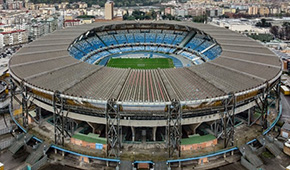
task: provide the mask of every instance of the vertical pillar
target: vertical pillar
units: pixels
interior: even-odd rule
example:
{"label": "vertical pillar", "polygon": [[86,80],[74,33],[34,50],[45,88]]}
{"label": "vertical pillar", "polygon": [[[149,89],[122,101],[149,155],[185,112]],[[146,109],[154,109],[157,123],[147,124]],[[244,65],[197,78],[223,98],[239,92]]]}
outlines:
{"label": "vertical pillar", "polygon": [[28,108],[29,108],[28,104],[29,100],[27,88],[23,83],[21,83],[20,87],[22,90],[22,109],[23,123],[23,127],[27,128],[28,126],[28,117],[29,112]]}
{"label": "vertical pillar", "polygon": [[228,99],[225,100],[224,107],[224,112],[223,112],[221,120],[223,124],[223,134],[224,144],[224,148],[226,148],[229,146],[233,146],[234,144],[234,129],[235,111],[236,98],[233,92],[228,94]]}
{"label": "vertical pillar", "polygon": [[251,124],[251,118],[252,112],[251,108],[249,109],[248,110],[248,126],[252,125]]}
{"label": "vertical pillar", "polygon": [[107,147],[107,156],[115,156],[117,159],[120,155],[121,144],[120,135],[121,128],[120,123],[120,112],[119,114],[120,105],[116,104],[116,103],[114,99],[111,99],[107,101],[106,110],[106,127]]}
{"label": "vertical pillar", "polygon": [[92,129],[92,133],[95,134],[95,129],[96,129],[94,125],[92,123],[88,122],[87,123]]}
{"label": "vertical pillar", "polygon": [[132,140],[134,143],[135,139],[135,128],[131,126],[132,136]]}
{"label": "vertical pillar", "polygon": [[281,81],[281,77],[280,77],[276,86],[276,109],[278,114],[280,110],[280,104],[281,100],[280,91]]}
{"label": "vertical pillar", "polygon": [[157,127],[153,127],[152,130],[153,141],[156,141],[156,135]]}
{"label": "vertical pillar", "polygon": [[40,122],[42,118],[41,113],[41,108],[37,106],[36,110],[37,109],[36,111],[38,115],[39,119],[39,123]]}
{"label": "vertical pillar", "polygon": [[61,97],[60,91],[59,93],[58,91],[54,93],[53,98],[53,105],[54,111],[53,115],[54,123],[55,144],[64,146],[64,141],[65,137],[70,136],[71,136],[70,132],[69,131],[69,121],[67,117],[68,113],[68,110],[65,116],[64,113],[64,111],[65,99]]}
{"label": "vertical pillar", "polygon": [[181,124],[182,114],[182,107],[179,101],[175,100],[171,100],[171,105],[168,105],[168,110],[167,119],[168,117],[167,126],[167,133],[168,145],[168,149],[169,157],[172,157],[175,151],[177,151],[177,156],[180,157],[181,155],[181,146],[182,128]]}

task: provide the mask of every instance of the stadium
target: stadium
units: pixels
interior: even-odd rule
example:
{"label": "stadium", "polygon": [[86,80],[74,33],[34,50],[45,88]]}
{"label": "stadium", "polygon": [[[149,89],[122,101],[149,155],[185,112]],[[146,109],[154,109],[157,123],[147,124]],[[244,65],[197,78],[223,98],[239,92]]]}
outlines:
{"label": "stadium", "polygon": [[[47,127],[52,127],[50,132],[42,133],[41,128],[33,129],[43,136],[53,136],[52,141],[56,146],[64,146],[68,143],[84,147],[103,150],[108,158],[114,157],[118,158],[124,154],[129,146],[138,147],[133,151],[141,153],[151,148],[159,147],[161,156],[166,149],[166,159],[192,156],[190,151],[198,152],[202,149],[220,145],[224,148],[237,146],[238,133],[246,130],[239,124],[245,124],[246,128],[256,130],[258,125],[265,131],[277,117],[280,107],[280,77],[282,72],[280,59],[268,49],[259,43],[245,36],[223,28],[219,28],[206,24],[170,21],[123,22],[103,22],[66,28],[45,36],[27,45],[14,55],[9,63],[9,69],[13,84],[11,88],[11,93],[22,106],[23,118],[21,122],[25,128],[31,128],[48,117]],[[90,143],[96,144],[91,147],[83,142]],[[17,100],[20,95],[22,99]]]}

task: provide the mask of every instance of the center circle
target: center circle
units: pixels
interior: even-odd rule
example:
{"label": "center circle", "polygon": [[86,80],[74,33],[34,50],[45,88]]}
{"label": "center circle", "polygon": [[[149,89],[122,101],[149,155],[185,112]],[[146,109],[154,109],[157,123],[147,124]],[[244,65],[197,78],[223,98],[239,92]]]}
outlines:
{"label": "center circle", "polygon": [[78,37],[70,45],[68,49],[71,56],[77,59],[90,64],[105,66],[110,67],[123,68],[142,69],[173,68],[188,67],[201,64],[215,59],[221,54],[222,50],[219,44],[211,37],[205,33],[195,28],[190,28],[178,25],[172,25],[168,24],[167,26],[155,24],[156,25],[140,24],[138,25],[134,24],[132,25],[129,24],[125,25],[114,25],[91,29]]}

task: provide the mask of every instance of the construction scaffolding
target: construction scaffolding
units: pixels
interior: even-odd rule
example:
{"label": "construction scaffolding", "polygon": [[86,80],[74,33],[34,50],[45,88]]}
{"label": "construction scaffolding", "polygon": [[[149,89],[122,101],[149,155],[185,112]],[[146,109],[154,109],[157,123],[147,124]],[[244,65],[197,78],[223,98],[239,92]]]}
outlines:
{"label": "construction scaffolding", "polygon": [[69,112],[69,108],[68,105],[65,104],[65,99],[60,96],[62,95],[58,92],[55,92],[53,96],[53,107],[54,111],[53,114],[54,128],[55,140],[55,144],[64,146],[65,139],[66,137],[70,137],[73,135],[76,124],[73,120],[68,117]]}
{"label": "construction scaffolding", "polygon": [[[276,111],[279,111],[280,103],[280,92],[281,80],[280,78],[271,84],[267,83],[267,85],[263,90],[263,92],[254,99],[256,104],[256,105],[249,114],[249,124],[250,126],[260,121],[259,123],[262,127],[263,129],[267,129],[269,123],[267,119],[269,112],[269,107],[273,104],[275,104],[275,107]],[[251,122],[251,118],[253,113],[257,113],[260,115]]]}
{"label": "construction scaffolding", "polygon": [[121,142],[120,137],[121,133],[120,120],[120,115],[119,111],[120,107],[114,100],[108,100],[106,107],[106,130],[107,144],[107,148],[106,153],[108,157],[109,157],[113,156],[118,158],[120,156]]}
{"label": "construction scaffolding", "polygon": [[181,147],[182,129],[181,123],[182,117],[182,107],[179,101],[173,99],[171,105],[168,105],[168,109],[167,116],[168,124],[166,129],[167,137],[167,142],[169,158],[173,156],[176,151],[179,158],[181,155]]}
{"label": "construction scaffolding", "polygon": [[236,98],[234,94],[232,93],[230,93],[228,99],[227,98],[224,102],[224,111],[222,112],[221,119],[223,126],[223,132],[224,144],[224,148],[235,145],[234,144],[234,135],[235,129],[234,131],[235,119],[235,114]]}
{"label": "construction scaffolding", "polygon": [[28,87],[23,84],[25,83],[21,82],[19,85],[17,82],[10,81],[10,88],[11,106],[11,110],[13,110],[13,101],[15,100],[22,108],[21,118],[22,118],[23,127],[25,128],[29,127],[28,126],[29,109],[33,104],[32,102],[33,98],[33,93],[30,93]]}

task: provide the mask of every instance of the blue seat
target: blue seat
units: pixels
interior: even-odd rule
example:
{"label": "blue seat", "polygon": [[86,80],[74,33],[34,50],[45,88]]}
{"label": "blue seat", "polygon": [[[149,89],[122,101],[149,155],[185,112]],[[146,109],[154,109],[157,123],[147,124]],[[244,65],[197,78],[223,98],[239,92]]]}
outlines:
{"label": "blue seat", "polygon": [[170,50],[170,48],[166,47],[158,47],[158,51],[161,52],[168,53]]}
{"label": "blue seat", "polygon": [[177,35],[173,42],[172,43],[173,45],[180,44],[185,37],[184,35]]}
{"label": "blue seat", "polygon": [[95,50],[93,46],[86,41],[82,40],[84,41],[77,42],[77,43],[73,45],[77,48],[80,49],[85,53],[90,53],[90,52]]}
{"label": "blue seat", "polygon": [[127,39],[128,43],[135,43],[134,35],[131,33],[129,34],[127,34],[125,35]]}
{"label": "blue seat", "polygon": [[195,48],[195,49],[197,52],[201,52],[212,45],[213,43],[214,42],[205,40],[204,42]]}
{"label": "blue seat", "polygon": [[146,33],[145,36],[146,41],[144,42],[149,43],[155,43],[156,35],[155,33]]}
{"label": "blue seat", "polygon": [[132,51],[132,47],[121,47],[120,50],[122,52],[128,52]]}
{"label": "blue seat", "polygon": [[97,37],[90,37],[92,38],[88,38],[87,41],[91,44],[92,44],[95,49],[99,49],[100,48],[105,47],[105,46],[101,40]]}
{"label": "blue seat", "polygon": [[135,41],[138,43],[144,43],[145,41],[145,34],[143,33],[134,33]]}
{"label": "blue seat", "polygon": [[80,51],[74,47],[71,47],[69,50],[70,55],[79,60],[83,57],[83,52]]}
{"label": "blue seat", "polygon": [[189,52],[185,51],[184,51],[179,54],[191,60],[195,59],[197,56]]}
{"label": "blue seat", "polygon": [[145,49],[145,47],[143,46],[133,46],[133,51],[144,51]]}
{"label": "blue seat", "polygon": [[186,46],[187,47],[193,49],[194,49],[198,46],[203,42],[203,39],[198,38],[194,38],[190,40],[191,41],[187,43]]}
{"label": "blue seat", "polygon": [[174,40],[176,35],[172,34],[165,34],[163,41],[163,43],[168,44],[172,44],[173,40]]}
{"label": "blue seat", "polygon": [[116,39],[118,42],[118,44],[123,44],[128,43],[126,38],[124,34],[121,33],[119,34],[114,35]]}
{"label": "blue seat", "polygon": [[156,41],[154,42],[158,43],[162,43],[165,35],[163,34],[157,34],[156,39]]}
{"label": "blue seat", "polygon": [[100,37],[107,46],[115,45],[118,44],[113,36],[114,35],[102,35],[104,36],[100,36]]}
{"label": "blue seat", "polygon": [[146,46],[146,51],[157,51],[157,47],[155,46]]}
{"label": "blue seat", "polygon": [[210,60],[213,60],[214,59],[221,54],[222,50],[220,46],[217,45],[215,46],[214,47],[210,49],[205,52],[204,51],[204,55]]}
{"label": "blue seat", "polygon": [[109,52],[113,54],[116,54],[121,52],[119,48],[112,48],[114,49],[110,49]]}

